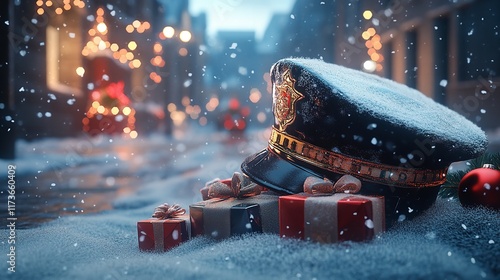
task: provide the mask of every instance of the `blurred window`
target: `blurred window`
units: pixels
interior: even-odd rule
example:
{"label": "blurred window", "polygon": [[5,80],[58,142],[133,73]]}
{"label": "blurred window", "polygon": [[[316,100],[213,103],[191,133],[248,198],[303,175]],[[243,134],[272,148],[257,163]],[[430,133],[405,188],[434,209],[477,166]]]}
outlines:
{"label": "blurred window", "polygon": [[461,8],[458,15],[458,67],[459,81],[476,80],[479,76],[486,77],[494,77],[499,75],[500,71],[500,3],[496,0],[481,0],[473,3],[473,5],[468,5]]}
{"label": "blurred window", "polygon": [[416,30],[411,30],[406,33],[406,47],[407,51],[406,56],[406,68],[405,73],[406,79],[406,83],[409,87],[416,88],[417,86],[417,34]]}
{"label": "blurred window", "polygon": [[81,78],[76,71],[82,66],[81,52],[81,42],[78,38],[82,37],[79,26],[72,21],[74,20],[68,20],[68,24],[64,25],[60,24],[56,25],[48,25],[46,29],[47,49],[46,55],[47,65],[47,85],[49,89],[62,93],[81,95]]}

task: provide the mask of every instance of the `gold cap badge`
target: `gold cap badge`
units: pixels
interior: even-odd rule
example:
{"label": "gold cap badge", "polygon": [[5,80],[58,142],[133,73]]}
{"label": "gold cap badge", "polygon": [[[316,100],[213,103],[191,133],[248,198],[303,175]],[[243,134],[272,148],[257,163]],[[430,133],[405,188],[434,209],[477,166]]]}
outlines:
{"label": "gold cap badge", "polygon": [[297,91],[294,86],[296,80],[292,78],[289,68],[283,74],[281,84],[275,84],[273,91],[273,107],[275,119],[275,122],[279,125],[279,129],[282,131],[286,128],[288,124],[292,123],[295,119],[296,114],[295,110],[295,106],[296,102],[304,97],[304,95]]}

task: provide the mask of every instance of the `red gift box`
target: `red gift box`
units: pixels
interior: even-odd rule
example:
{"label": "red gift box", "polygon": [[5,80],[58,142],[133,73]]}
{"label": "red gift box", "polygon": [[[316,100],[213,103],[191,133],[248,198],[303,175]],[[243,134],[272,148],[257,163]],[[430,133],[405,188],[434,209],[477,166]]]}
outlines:
{"label": "red gift box", "polygon": [[282,196],[279,199],[279,214],[280,236],[314,241],[322,243],[332,243],[344,241],[360,241],[369,240],[385,230],[384,197],[374,197],[339,193],[337,194],[325,196],[316,196],[304,193],[294,195]]}
{"label": "red gift box", "polygon": [[189,228],[189,215],[182,215],[175,218],[163,219],[158,219],[154,218],[138,221],[137,226],[139,246],[140,250],[147,251],[165,251],[170,249],[189,239],[188,226]]}

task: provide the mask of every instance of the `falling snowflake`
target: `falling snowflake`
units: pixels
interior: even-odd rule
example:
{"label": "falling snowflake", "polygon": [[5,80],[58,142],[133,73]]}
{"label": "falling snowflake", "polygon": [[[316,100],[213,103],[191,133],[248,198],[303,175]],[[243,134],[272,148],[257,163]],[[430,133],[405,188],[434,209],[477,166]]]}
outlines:
{"label": "falling snowflake", "polygon": [[175,230],[172,232],[172,236],[173,240],[178,240],[179,238],[179,231],[177,230]]}
{"label": "falling snowflake", "polygon": [[374,223],[371,219],[367,219],[365,222],[365,226],[368,228],[373,229],[374,227]]}

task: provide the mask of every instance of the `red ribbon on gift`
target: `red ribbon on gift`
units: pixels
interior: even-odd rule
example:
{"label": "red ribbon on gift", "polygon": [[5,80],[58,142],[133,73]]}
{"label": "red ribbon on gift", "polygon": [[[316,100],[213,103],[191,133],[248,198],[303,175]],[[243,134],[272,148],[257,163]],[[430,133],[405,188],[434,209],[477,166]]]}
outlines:
{"label": "red ribbon on gift", "polygon": [[200,191],[202,194],[203,200],[207,200],[213,198],[227,198],[232,197],[240,199],[257,195],[261,193],[264,187],[254,183],[246,176],[238,172],[234,172],[234,173],[231,179],[220,180],[218,179],[208,182]]}
{"label": "red ribbon on gift", "polygon": [[333,184],[330,180],[326,179],[322,179],[317,177],[311,176],[306,178],[304,182],[303,188],[305,193],[316,195],[324,195],[338,193],[358,193],[361,188],[361,181],[358,179],[350,175],[344,175]]}
{"label": "red ribbon on gift", "polygon": [[152,216],[153,218],[157,218],[160,220],[168,219],[171,218],[178,217],[186,213],[186,212],[187,211],[177,204],[171,205],[171,206],[166,203],[163,203],[163,204],[156,207]]}

